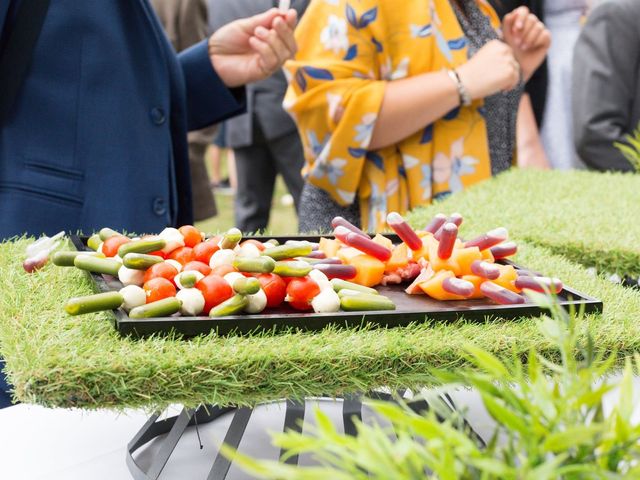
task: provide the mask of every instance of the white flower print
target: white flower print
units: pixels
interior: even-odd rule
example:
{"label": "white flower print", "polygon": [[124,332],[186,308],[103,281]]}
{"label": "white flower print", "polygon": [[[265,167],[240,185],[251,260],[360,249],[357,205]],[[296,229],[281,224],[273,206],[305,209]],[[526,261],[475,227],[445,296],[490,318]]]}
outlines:
{"label": "white flower print", "polygon": [[392,179],[387,182],[386,189],[386,195],[388,196],[392,196],[396,194],[399,190],[399,185],[400,187],[399,180],[397,179]]}
{"label": "white flower print", "polygon": [[347,163],[346,159],[337,158],[332,160],[317,161],[314,166],[310,176],[317,178],[328,177],[331,184],[335,186],[344,174],[343,168]]}
{"label": "white flower print", "polygon": [[321,32],[320,40],[326,50],[330,50],[339,55],[343,50],[346,51],[349,47],[349,43],[347,35],[347,21],[334,15],[329,15],[328,24]]}
{"label": "white flower print", "polygon": [[363,116],[360,123],[354,127],[356,131],[355,141],[360,142],[361,148],[367,148],[370,144],[373,131],[377,117],[377,114],[373,113],[368,113]]}
{"label": "white flower print", "polygon": [[417,157],[406,154],[402,154],[403,164],[406,170],[409,170],[419,165],[420,161]]}
{"label": "white flower print", "polygon": [[423,190],[423,197],[422,195],[423,200],[429,200],[432,196],[432,172],[431,165],[426,164],[421,166],[422,177],[423,177],[421,181],[420,186]]}
{"label": "white flower print", "polygon": [[341,189],[337,189],[338,194],[345,203],[351,204],[354,202],[355,198],[355,192],[349,192]]}
{"label": "white flower print", "polygon": [[456,192],[463,190],[462,176],[470,175],[476,172],[476,166],[480,161],[473,157],[464,155],[464,139],[460,138],[451,145],[451,151],[449,156],[441,152],[437,153],[433,161],[433,180],[437,183],[449,183],[449,191]]}
{"label": "white flower print", "polygon": [[[312,130],[307,130],[307,136],[309,147],[314,158],[319,159],[329,142],[331,136],[327,134],[323,140],[319,142],[316,132]],[[328,150],[327,153],[328,156]]]}
{"label": "white flower print", "polygon": [[386,218],[387,210],[387,199],[386,192],[380,190],[376,184],[371,183],[371,195],[369,201],[369,229],[375,229],[379,218]]}
{"label": "white flower print", "polygon": [[410,60],[408,57],[403,58],[394,70],[390,59],[388,56],[383,64],[380,65],[380,78],[388,81],[400,79],[408,77],[408,71]]}
{"label": "white flower print", "polygon": [[342,119],[345,110],[343,106],[341,105],[342,101],[342,95],[327,93],[327,102],[329,109],[329,115],[331,119],[334,123],[338,123]]}

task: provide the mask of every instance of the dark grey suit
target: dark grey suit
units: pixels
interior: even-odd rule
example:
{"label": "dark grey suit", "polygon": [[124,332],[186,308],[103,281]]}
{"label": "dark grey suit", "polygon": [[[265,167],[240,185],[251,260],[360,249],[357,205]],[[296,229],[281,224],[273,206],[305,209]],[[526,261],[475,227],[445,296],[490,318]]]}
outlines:
{"label": "dark grey suit", "polygon": [[585,163],[592,168],[600,170],[633,171],[633,167],[614,146],[614,142],[621,142],[637,127],[640,119],[640,0],[610,0],[597,6],[590,16],[577,43],[574,55],[573,90],[574,138],[578,154]]}
{"label": "dark grey suit", "polygon": [[[287,82],[283,73],[280,71],[267,79],[247,86],[247,113],[226,122],[226,143],[235,153],[238,182],[235,210],[237,227],[246,232],[253,232],[267,228],[276,175],[280,173],[293,197],[297,209],[303,182],[300,172],[304,164],[303,150],[295,124],[281,106],[287,87]],[[278,1],[268,0],[209,0],[209,14],[212,31],[233,20],[261,13],[277,5]],[[310,0],[297,0],[291,3],[301,16]]]}

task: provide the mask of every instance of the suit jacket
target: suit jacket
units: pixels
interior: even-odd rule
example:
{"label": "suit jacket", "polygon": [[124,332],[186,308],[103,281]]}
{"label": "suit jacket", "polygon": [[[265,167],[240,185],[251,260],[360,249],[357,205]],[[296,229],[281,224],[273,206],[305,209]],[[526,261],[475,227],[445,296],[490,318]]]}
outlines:
{"label": "suit jacket", "polygon": [[[278,138],[297,131],[297,127],[288,114],[282,107],[282,103],[288,84],[282,70],[262,81],[247,86],[247,114],[236,117],[226,122],[227,130],[225,139],[229,147],[236,148],[248,146],[253,143],[253,129],[254,121],[258,122],[267,140]],[[209,9],[210,26],[213,31],[236,19],[261,13],[277,5],[278,0],[209,0]],[[291,6],[298,11],[299,17],[303,14],[310,0],[294,0]]]}
{"label": "suit jacket", "polygon": [[[31,234],[52,233],[63,229],[90,232],[103,226],[138,232],[158,231],[166,226],[192,222],[190,179],[186,135],[187,129],[198,129],[242,111],[242,93],[227,89],[209,62],[206,40],[176,56],[147,0],[95,0],[91,1],[53,0],[32,56],[31,65],[10,115],[0,132],[0,239],[27,232]],[[18,0],[3,0],[0,11],[0,53],[12,28],[11,14]]]}
{"label": "suit jacket", "polygon": [[[155,11],[174,49],[179,53],[207,38],[208,38],[208,13],[206,0],[149,0]],[[208,146],[213,142],[216,126],[211,126],[201,130],[189,132],[188,137],[194,217],[196,221],[207,219],[217,214],[216,204],[205,165],[205,156]]]}
{"label": "suit jacket", "polygon": [[589,167],[601,170],[632,171],[633,167],[614,146],[614,142],[624,142],[627,135],[633,132],[640,122],[640,30],[637,25],[640,14],[640,0],[612,0],[600,4],[592,11],[575,47],[573,71],[573,94],[574,140],[578,154]]}

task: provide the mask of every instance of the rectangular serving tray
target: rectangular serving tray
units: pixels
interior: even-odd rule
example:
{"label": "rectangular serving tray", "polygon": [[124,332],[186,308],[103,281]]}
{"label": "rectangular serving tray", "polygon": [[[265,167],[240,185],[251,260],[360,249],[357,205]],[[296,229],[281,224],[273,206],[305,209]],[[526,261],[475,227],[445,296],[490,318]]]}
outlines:
{"label": "rectangular serving tray", "polygon": [[[341,312],[328,314],[302,313],[286,305],[276,309],[270,309],[267,313],[240,315],[216,318],[206,316],[192,317],[177,316],[143,319],[131,319],[123,309],[114,310],[114,326],[120,334],[138,337],[175,332],[187,336],[195,336],[215,331],[220,335],[240,335],[268,331],[275,332],[293,329],[308,331],[318,331],[330,325],[348,328],[377,327],[398,327],[427,320],[450,321],[463,317],[470,321],[484,321],[489,317],[508,319],[539,316],[544,313],[543,309],[532,303],[517,305],[498,305],[488,299],[440,302],[425,295],[409,295],[404,292],[407,284],[375,287],[380,293],[392,299],[397,307],[395,311]],[[601,313],[603,308],[602,302],[565,286],[558,298],[560,305],[589,313]],[[102,292],[121,289],[122,285],[118,279],[107,275],[89,274],[97,291]],[[305,240],[318,243],[320,236],[292,236],[284,237],[272,236],[268,237],[246,237],[258,240],[277,239],[281,244],[288,240]],[[77,250],[89,250],[86,244],[87,238],[71,235],[71,240]],[[399,244],[400,239],[395,235],[384,235]],[[510,262],[503,263],[512,264],[517,270],[522,268]]]}

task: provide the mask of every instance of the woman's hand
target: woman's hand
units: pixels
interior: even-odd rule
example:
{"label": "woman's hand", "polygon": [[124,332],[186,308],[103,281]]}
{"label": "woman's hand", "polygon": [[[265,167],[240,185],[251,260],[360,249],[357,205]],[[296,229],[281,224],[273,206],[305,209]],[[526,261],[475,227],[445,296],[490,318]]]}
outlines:
{"label": "woman's hand", "polygon": [[542,63],[544,60],[551,43],[551,35],[544,25],[535,15],[530,12],[528,8],[523,6],[516,9],[504,17],[502,26],[503,34],[503,39],[513,50],[514,54],[522,69],[523,79],[528,80]]}
{"label": "woman's hand", "polygon": [[485,98],[501,91],[508,91],[514,89],[520,81],[520,67],[510,46],[499,40],[492,40],[483,47],[465,64],[457,68],[460,79],[473,100]]}
{"label": "woman's hand", "polygon": [[229,23],[214,33],[209,40],[209,55],[215,70],[223,81],[229,87],[235,87],[267,78],[278,70],[284,63],[295,55],[297,48],[294,36],[294,31],[297,20],[297,14],[295,10],[284,12],[274,8],[262,14]]}

